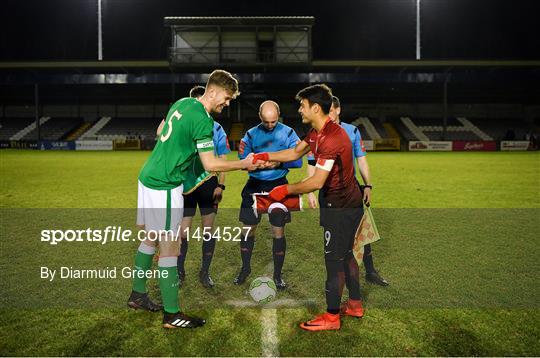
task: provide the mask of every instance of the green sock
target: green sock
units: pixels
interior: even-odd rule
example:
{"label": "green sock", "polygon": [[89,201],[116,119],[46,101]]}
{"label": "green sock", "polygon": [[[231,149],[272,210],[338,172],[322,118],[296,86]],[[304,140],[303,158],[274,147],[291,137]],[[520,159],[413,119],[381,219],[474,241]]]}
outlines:
{"label": "green sock", "polygon": [[175,313],[180,312],[178,295],[179,291],[178,282],[177,261],[177,257],[164,257],[159,259],[158,267],[160,273],[159,284],[161,292],[162,300],[165,312],[170,313]]}
{"label": "green sock", "polygon": [[[155,248],[141,243],[136,254],[135,259],[135,269],[138,271],[145,271],[150,269],[152,264],[152,260],[155,253]],[[146,293],[146,278],[139,278],[135,275],[132,286],[133,291],[141,293]]]}

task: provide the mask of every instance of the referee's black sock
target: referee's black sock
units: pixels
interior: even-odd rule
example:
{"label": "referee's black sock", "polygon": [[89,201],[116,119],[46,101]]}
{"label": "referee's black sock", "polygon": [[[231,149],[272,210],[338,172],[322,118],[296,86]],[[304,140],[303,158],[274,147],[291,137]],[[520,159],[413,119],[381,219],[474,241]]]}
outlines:
{"label": "referee's black sock", "polygon": [[371,246],[372,245],[368,244],[364,246],[363,263],[367,274],[368,273],[372,273],[376,272],[374,266],[374,264],[372,254]]}
{"label": "referee's black sock", "polygon": [[282,238],[274,238],[273,241],[272,252],[273,250],[274,271],[273,276],[276,280],[281,278],[282,269],[284,262],[286,250],[286,239],[284,235]]}
{"label": "referee's black sock", "polygon": [[207,233],[204,236],[202,247],[202,262],[201,271],[208,272],[213,256],[215,249],[216,243],[216,239],[211,235]]}
{"label": "referee's black sock", "polygon": [[242,266],[242,270],[245,271],[250,271],[251,269],[250,262],[254,246],[255,236],[248,236],[241,240],[240,245],[241,250]]}
{"label": "referee's black sock", "polygon": [[181,240],[180,253],[177,260],[177,267],[178,273],[184,273],[185,271],[185,262],[187,254],[188,248],[188,241],[187,237],[182,237]]}

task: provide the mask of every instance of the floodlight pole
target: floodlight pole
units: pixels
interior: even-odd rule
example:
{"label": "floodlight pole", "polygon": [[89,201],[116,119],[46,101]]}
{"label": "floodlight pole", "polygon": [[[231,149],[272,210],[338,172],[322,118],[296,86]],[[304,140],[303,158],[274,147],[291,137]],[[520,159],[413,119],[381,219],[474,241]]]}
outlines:
{"label": "floodlight pole", "polygon": [[101,4],[102,0],[98,0],[98,59],[100,62],[103,58],[102,47],[102,8]]}
{"label": "floodlight pole", "polygon": [[175,80],[173,76],[173,80],[171,82],[171,105],[176,102],[176,95]]}
{"label": "floodlight pole", "polygon": [[420,23],[420,1],[422,0],[416,0],[416,60],[420,60],[421,58],[421,52]]}
{"label": "floodlight pole", "polygon": [[446,74],[444,82],[443,93],[443,125],[442,138],[441,138],[443,141],[446,140],[447,132],[448,109],[448,82],[449,76],[450,75]]}
{"label": "floodlight pole", "polygon": [[34,91],[35,109],[35,113],[37,132],[37,137],[38,145],[41,138],[40,139],[41,134],[40,123],[39,104],[39,88],[37,83],[35,83],[34,86]]}

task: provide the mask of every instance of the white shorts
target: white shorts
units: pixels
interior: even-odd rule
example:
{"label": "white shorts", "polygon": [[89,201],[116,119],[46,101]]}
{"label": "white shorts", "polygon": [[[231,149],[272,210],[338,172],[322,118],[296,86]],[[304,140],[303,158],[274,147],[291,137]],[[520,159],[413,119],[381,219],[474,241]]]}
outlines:
{"label": "white shorts", "polygon": [[164,190],[157,190],[146,187],[138,180],[138,198],[137,225],[144,225],[146,230],[172,230],[176,234],[182,219],[184,202],[183,195],[183,185],[172,189]]}

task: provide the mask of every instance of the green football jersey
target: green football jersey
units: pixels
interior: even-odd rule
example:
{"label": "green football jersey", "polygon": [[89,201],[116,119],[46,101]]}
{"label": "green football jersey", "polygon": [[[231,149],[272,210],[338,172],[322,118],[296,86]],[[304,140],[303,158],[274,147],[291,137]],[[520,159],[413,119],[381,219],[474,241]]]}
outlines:
{"label": "green football jersey", "polygon": [[139,179],[143,185],[149,188],[159,190],[171,189],[179,186],[185,182],[188,170],[192,170],[193,166],[199,164],[198,152],[213,151],[213,120],[199,101],[193,98],[183,98],[172,105],[167,115],[165,124],[153,150],[140,172]]}

